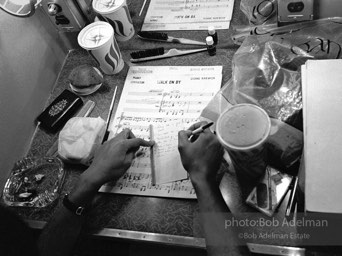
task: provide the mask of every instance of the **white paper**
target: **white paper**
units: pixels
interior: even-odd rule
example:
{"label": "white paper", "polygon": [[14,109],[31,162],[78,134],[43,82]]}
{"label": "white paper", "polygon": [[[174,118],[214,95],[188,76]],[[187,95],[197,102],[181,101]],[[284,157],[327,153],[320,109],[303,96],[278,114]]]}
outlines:
{"label": "white paper", "polygon": [[161,30],[165,31],[170,30],[207,30],[209,26],[213,26],[217,29],[228,29],[229,27],[232,16],[234,4],[234,0],[182,0],[178,1],[170,0],[151,0],[142,28],[143,31],[152,31]]}
{"label": "white paper", "polygon": [[153,184],[161,184],[181,180],[188,178],[187,172],[183,167],[178,149],[178,131],[183,129],[183,124],[178,121],[174,122],[168,122],[167,124],[160,126],[154,126],[152,130],[153,130],[153,140],[155,141],[155,145],[153,146],[154,160],[154,173],[152,172],[152,176]]}
{"label": "white paper", "polygon": [[[149,139],[149,125],[151,124],[156,127],[163,126],[171,122],[180,122],[179,130],[186,129],[195,122],[197,122],[202,110],[219,90],[221,86],[222,76],[222,66],[133,66],[128,72],[123,91],[114,117],[110,127],[111,137],[118,133],[126,127],[131,129],[135,136],[140,138]],[[108,184],[102,187],[100,191],[107,192],[144,195],[157,196],[162,196],[186,198],[196,198],[190,180],[180,181],[152,186],[151,177],[151,171],[150,152],[149,148],[144,148],[143,155],[135,159],[127,174],[118,181],[115,186]],[[173,144],[176,145],[178,138],[174,138]]]}
{"label": "white paper", "polygon": [[341,113],[342,99],[342,60],[318,60],[312,61],[310,59],[302,69],[303,75],[303,82],[302,86],[303,96],[304,136],[305,185],[305,200],[306,210],[315,212],[336,213],[342,213],[342,204],[340,198],[342,191],[342,173],[341,169],[342,163],[342,117]]}

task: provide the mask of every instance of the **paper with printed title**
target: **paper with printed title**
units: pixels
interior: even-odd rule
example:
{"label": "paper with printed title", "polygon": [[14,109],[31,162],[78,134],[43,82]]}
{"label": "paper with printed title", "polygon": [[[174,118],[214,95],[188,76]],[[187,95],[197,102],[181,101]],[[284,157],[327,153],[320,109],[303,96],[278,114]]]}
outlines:
{"label": "paper with printed title", "polygon": [[[157,137],[162,139],[168,145],[163,145],[164,151],[166,147],[172,153],[172,157],[176,157],[178,139],[177,135],[179,130],[186,129],[199,120],[201,112],[221,87],[222,75],[222,66],[134,66],[129,69],[119,103],[110,127],[111,137],[119,133],[125,128],[130,128],[135,136],[149,140],[149,124],[153,125],[158,133]],[[153,185],[152,180],[150,153],[150,148],[143,148],[143,154],[135,159],[125,175],[115,183],[108,183],[101,187],[100,192],[105,192],[163,197],[188,198],[196,198],[195,192],[185,170],[180,180],[165,183],[172,175],[166,178],[159,176],[170,170],[156,170],[160,183]],[[177,131],[173,130],[176,122]]]}
{"label": "paper with printed title", "polygon": [[183,0],[179,1],[169,0],[151,0],[145,18],[142,28],[142,31],[156,31],[160,30],[164,31],[173,30],[207,30],[209,26],[213,26],[217,29],[227,29],[229,28],[234,6],[234,0]]}

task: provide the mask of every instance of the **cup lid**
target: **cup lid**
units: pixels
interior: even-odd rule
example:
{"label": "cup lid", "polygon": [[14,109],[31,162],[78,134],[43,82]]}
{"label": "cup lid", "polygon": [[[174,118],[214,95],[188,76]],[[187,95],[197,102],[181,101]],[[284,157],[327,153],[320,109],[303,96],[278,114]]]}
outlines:
{"label": "cup lid", "polygon": [[101,46],[107,42],[109,40],[110,40],[114,33],[114,31],[111,25],[106,22],[101,21],[97,21],[97,22],[92,23],[82,29],[78,36],[78,42],[81,47],[87,49],[95,49]]}
{"label": "cup lid", "polygon": [[226,147],[233,150],[249,150],[256,147],[260,145],[266,140],[269,135],[271,127],[271,122],[269,117],[265,110],[255,105],[245,103],[247,104],[238,104],[231,107],[222,113],[219,118],[217,122],[216,130],[219,141]]}
{"label": "cup lid", "polygon": [[125,0],[93,0],[92,5],[93,9],[97,12],[101,14],[107,14],[122,6],[124,4]]}

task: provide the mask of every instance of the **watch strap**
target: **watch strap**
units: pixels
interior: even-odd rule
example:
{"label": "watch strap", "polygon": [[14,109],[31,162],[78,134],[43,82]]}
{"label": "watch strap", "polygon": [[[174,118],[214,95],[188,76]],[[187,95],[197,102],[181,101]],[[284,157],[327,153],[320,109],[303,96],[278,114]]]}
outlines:
{"label": "watch strap", "polygon": [[63,203],[64,207],[76,215],[79,216],[84,215],[82,214],[86,213],[86,208],[83,206],[78,206],[71,202],[68,197],[68,194],[66,194],[63,199]]}

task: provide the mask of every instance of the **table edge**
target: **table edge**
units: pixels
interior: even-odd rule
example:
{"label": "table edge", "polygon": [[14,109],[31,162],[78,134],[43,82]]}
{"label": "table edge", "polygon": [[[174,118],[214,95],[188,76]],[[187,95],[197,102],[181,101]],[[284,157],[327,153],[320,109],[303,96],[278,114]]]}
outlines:
{"label": "table edge", "polygon": [[[152,243],[164,245],[168,245],[184,247],[188,247],[200,249],[206,249],[206,244],[204,238],[199,238],[184,236],[172,235],[155,233],[147,232],[136,231],[116,229],[110,228],[101,228],[94,231],[90,231],[88,234],[95,237],[104,238],[108,238],[123,239],[127,241],[149,242]],[[39,230],[43,229],[47,223],[46,221],[28,220],[24,220],[30,228]]]}

